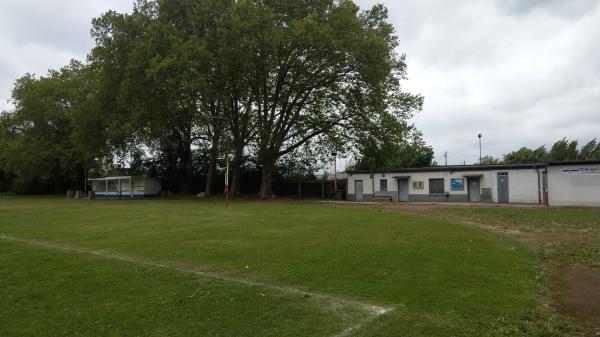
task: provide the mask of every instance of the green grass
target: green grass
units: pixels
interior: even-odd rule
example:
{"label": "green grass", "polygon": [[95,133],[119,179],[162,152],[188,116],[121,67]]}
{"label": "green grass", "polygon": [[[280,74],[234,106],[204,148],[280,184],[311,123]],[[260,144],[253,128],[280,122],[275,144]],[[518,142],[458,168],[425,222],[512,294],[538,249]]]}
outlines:
{"label": "green grass", "polygon": [[196,276],[174,269],[199,270],[224,276],[330,295],[334,298],[347,299],[394,308],[390,313],[364,323],[352,336],[500,336],[551,335],[552,331],[540,330],[537,296],[539,259],[535,254],[511,238],[429,216],[388,212],[372,209],[337,207],[326,205],[265,202],[235,202],[226,210],[221,203],[178,200],[113,201],[89,200],[70,201],[56,198],[0,198],[0,234],[19,239],[44,241],[62,247],[98,250],[104,255],[123,256],[173,268],[160,268],[73,251],[68,251],[0,239],[0,335],[9,336],[332,336],[369,315],[351,305],[281,292],[276,289]]}
{"label": "green grass", "polygon": [[0,317],[3,325],[0,330],[2,336],[231,336],[261,335],[268,336],[301,336],[318,335],[324,331],[331,333],[341,330],[353,317],[358,317],[358,313],[352,311],[334,312],[316,302],[301,297],[284,296],[269,289],[194,277],[157,268],[142,267],[81,254],[73,254],[28,246],[21,243],[3,242],[0,248],[0,257],[3,263],[1,275],[2,296]]}
{"label": "green grass", "polygon": [[437,212],[457,215],[463,218],[471,219],[481,221],[490,224],[500,224],[509,228],[515,228],[525,232],[563,232],[567,231],[578,232],[598,232],[600,223],[600,211],[596,209],[560,208],[448,208],[438,208]]}
{"label": "green grass", "polygon": [[436,215],[451,220],[459,220],[466,221],[499,227],[508,230],[515,230],[520,232],[515,235],[522,238],[527,242],[542,247],[548,259],[564,263],[578,263],[594,267],[600,267],[600,211],[596,209],[558,208],[544,209],[510,208],[459,208],[449,209],[441,208],[436,210]]}

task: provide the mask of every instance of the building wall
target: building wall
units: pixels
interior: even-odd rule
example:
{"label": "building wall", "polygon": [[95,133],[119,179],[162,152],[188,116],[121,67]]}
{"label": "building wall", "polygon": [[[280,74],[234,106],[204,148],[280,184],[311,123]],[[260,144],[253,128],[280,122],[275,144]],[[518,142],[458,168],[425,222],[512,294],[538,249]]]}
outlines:
{"label": "building wall", "polygon": [[554,206],[583,206],[600,207],[600,165],[563,165],[559,166],[548,166],[548,193],[549,205]]}
{"label": "building wall", "polygon": [[[136,177],[132,178],[132,182],[133,192],[132,190],[133,195],[142,196],[145,194],[144,179],[143,177]],[[131,191],[127,190],[128,191],[124,191],[124,194],[130,194]]]}
{"label": "building wall", "polygon": [[[395,173],[391,172],[385,173],[373,173],[373,181],[369,174],[353,174],[348,177],[348,200],[355,200],[354,180],[363,180],[363,193],[366,200],[370,200],[373,194],[372,188],[374,184],[374,196],[390,196],[394,201],[398,201],[398,180],[393,176],[411,176],[408,181],[409,189],[409,201],[430,201],[437,202],[452,201],[457,202],[468,201],[468,193],[467,176],[480,175],[480,190],[482,202],[498,202],[497,183],[497,172],[509,172],[509,203],[538,203],[538,172],[533,169],[509,169],[511,170],[477,171],[455,171]],[[429,179],[444,178],[444,194],[429,194]],[[455,190],[451,189],[451,180],[456,179],[463,179],[463,189]],[[387,179],[387,192],[380,191],[380,179]],[[423,182],[423,189],[415,188],[412,182]]]}
{"label": "building wall", "polygon": [[[161,189],[161,182],[153,178],[136,177],[132,177],[131,180],[127,179],[121,179],[120,186],[117,180],[108,181],[108,185],[105,181],[92,181],[92,189],[96,194],[97,197],[108,197],[115,198],[119,196],[125,198],[132,197],[141,197],[149,195],[158,195]],[[106,187],[108,187],[108,191],[106,191]]]}
{"label": "building wall", "polygon": [[372,194],[371,183],[371,179],[369,175],[370,174],[354,174],[348,178],[348,194],[354,194],[355,185],[354,181],[357,180],[362,180],[363,182],[363,193],[366,194]]}
{"label": "building wall", "polygon": [[492,177],[491,181],[493,202],[498,202],[497,183],[497,172],[508,172],[509,178],[509,203],[538,203],[539,199],[538,194],[538,174],[537,170],[531,169],[521,169],[519,170],[499,170],[491,172]]}

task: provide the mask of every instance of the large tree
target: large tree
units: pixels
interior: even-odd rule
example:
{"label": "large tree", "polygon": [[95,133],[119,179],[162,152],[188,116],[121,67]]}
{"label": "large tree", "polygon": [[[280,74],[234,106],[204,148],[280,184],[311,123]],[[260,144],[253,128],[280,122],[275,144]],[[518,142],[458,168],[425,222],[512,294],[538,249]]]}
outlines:
{"label": "large tree", "polygon": [[218,29],[218,20],[233,2],[225,0],[219,1],[138,1],[131,15],[109,12],[94,21],[93,35],[97,43],[90,58],[102,71],[108,85],[105,92],[116,97],[112,102],[117,111],[123,111],[122,124],[129,133],[131,138],[138,137],[134,144],[142,144],[157,151],[169,152],[162,157],[174,159],[177,164],[172,170],[179,180],[179,191],[190,192],[193,172],[193,145],[209,147],[209,162],[207,175],[206,194],[212,193],[218,160],[228,136],[227,121],[233,118],[225,113],[240,100],[231,101],[231,90],[227,90]]}
{"label": "large tree", "polygon": [[241,1],[237,4],[241,19],[239,27],[241,36],[245,36],[240,47],[247,51],[247,71],[257,129],[257,154],[262,173],[260,196],[266,198],[272,195],[271,181],[275,165],[279,158],[297,149],[316,137],[328,134],[350,137],[355,130],[363,127],[358,121],[391,112],[398,118],[403,117],[403,112],[410,111],[419,105],[421,98],[401,93],[399,81],[405,76],[405,65],[403,56],[395,53],[397,42],[392,26],[387,22],[387,12],[383,6],[375,6],[372,10],[361,13],[353,1],[308,1],[297,0],[284,2],[274,1]]}
{"label": "large tree", "polygon": [[353,169],[362,170],[389,169],[412,167],[421,167],[433,165],[433,149],[425,144],[419,131],[413,126],[389,116],[385,121],[373,121],[370,129],[365,129],[356,144],[357,159]]}
{"label": "large tree", "polygon": [[[356,151],[365,134],[376,133],[389,144],[394,141],[402,146],[397,151],[403,158],[413,155],[414,162],[429,161],[430,155],[419,136],[405,121],[422,105],[422,97],[403,93],[399,84],[406,72],[404,56],[394,53],[398,43],[384,7],[378,6],[363,12],[351,1],[323,0],[256,1],[246,0],[137,0],[131,14],[108,12],[93,21],[92,36],[96,43],[86,64],[78,63],[39,79],[29,76],[22,78],[15,89],[16,109],[2,118],[2,156],[12,158],[2,169],[4,180],[18,170],[20,176],[40,177],[39,162],[18,161],[19,154],[29,151],[28,144],[47,149],[55,163],[56,176],[71,184],[73,174],[63,162],[75,166],[78,185],[101,163],[106,168],[131,163],[137,171],[143,167],[157,171],[171,187],[190,193],[192,178],[199,167],[206,169],[206,193],[213,192],[217,164],[226,152],[233,157],[233,193],[240,193],[242,166],[254,165],[262,171],[260,196],[272,196],[271,180],[281,158],[285,158],[286,168],[301,155],[313,165],[318,158],[327,158],[332,150],[345,152]],[[206,158],[207,164],[198,166],[198,158]],[[46,139],[53,139],[52,143],[40,144]],[[46,120],[47,128],[39,120]]]}
{"label": "large tree", "polygon": [[102,129],[101,123],[97,122],[92,85],[92,74],[86,66],[79,62],[73,62],[57,71],[50,71],[47,76],[37,77],[29,73],[18,79],[12,93],[12,101],[15,106],[13,110],[4,114],[0,122],[0,156],[1,170],[13,178],[12,189],[18,192],[31,193],[57,193],[69,188],[85,189],[86,172],[92,167],[94,160],[102,154],[103,140],[98,131]]}
{"label": "large tree", "polygon": [[247,149],[254,149],[262,172],[261,197],[272,196],[271,179],[278,159],[305,145],[316,137],[326,137],[349,140],[367,125],[369,120],[381,116],[403,119],[421,104],[421,97],[401,93],[399,81],[405,77],[404,56],[395,54],[397,42],[383,6],[362,13],[352,1],[216,1],[138,1],[131,16],[110,12],[94,22],[93,34],[97,43],[91,58],[99,65],[109,86],[105,92],[118,97],[109,103],[115,105],[115,111],[124,111],[127,117],[119,123],[134,129],[130,135],[171,145],[172,152],[176,153],[183,169],[181,190],[186,191],[192,168],[192,145],[195,141],[207,143],[210,151],[206,192],[210,194],[218,154],[225,151],[233,154],[234,192],[239,192],[240,168]]}

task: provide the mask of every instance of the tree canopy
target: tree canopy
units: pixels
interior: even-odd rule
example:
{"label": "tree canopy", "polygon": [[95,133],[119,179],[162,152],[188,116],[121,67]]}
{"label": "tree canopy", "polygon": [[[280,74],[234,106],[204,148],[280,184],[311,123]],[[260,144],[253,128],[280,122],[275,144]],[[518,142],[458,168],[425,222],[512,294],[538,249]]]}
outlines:
{"label": "tree canopy", "polygon": [[502,160],[487,156],[482,159],[482,164],[496,164],[500,163],[511,164],[537,163],[549,161],[587,160],[600,160],[600,145],[595,138],[590,141],[580,148],[578,148],[578,141],[574,140],[570,141],[565,138],[556,141],[548,151],[544,145],[534,149],[523,147],[518,150],[504,155]]}
{"label": "tree canopy", "polygon": [[91,32],[95,45],[85,63],[76,62],[42,77],[27,75],[17,81],[13,95],[14,109],[1,117],[1,177],[14,177],[15,185],[24,186],[44,181],[57,190],[83,184],[84,178],[100,169],[106,172],[120,164],[131,169],[151,168],[175,189],[185,193],[192,191],[193,177],[201,166],[206,177],[205,193],[215,192],[215,176],[226,152],[233,160],[233,193],[240,193],[241,172],[248,162],[262,173],[260,197],[271,197],[273,175],[293,176],[305,171],[333,152],[356,155],[360,167],[421,166],[430,164],[434,152],[423,142],[420,132],[406,121],[423,105],[423,97],[402,91],[401,82],[406,79],[405,55],[397,53],[398,40],[381,4],[363,12],[353,1],[189,0],[138,0],[131,15],[110,11],[93,20]]}
{"label": "tree canopy", "polygon": [[0,115],[0,170],[10,174],[14,190],[26,193],[55,193],[81,184],[87,172],[94,167],[96,158],[101,157],[105,151],[102,122],[89,82],[89,69],[81,63],[75,61],[57,71],[50,71],[48,75],[40,78],[27,74],[17,80],[12,93],[12,99],[15,105],[14,110]]}

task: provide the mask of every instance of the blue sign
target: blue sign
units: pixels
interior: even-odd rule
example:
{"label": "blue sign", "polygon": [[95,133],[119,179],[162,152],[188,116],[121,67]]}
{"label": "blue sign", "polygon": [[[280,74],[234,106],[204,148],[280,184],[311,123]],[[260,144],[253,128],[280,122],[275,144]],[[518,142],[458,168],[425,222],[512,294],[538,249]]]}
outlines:
{"label": "blue sign", "polygon": [[462,178],[454,178],[456,179],[451,179],[451,189],[454,190],[463,190],[464,188],[464,179]]}

